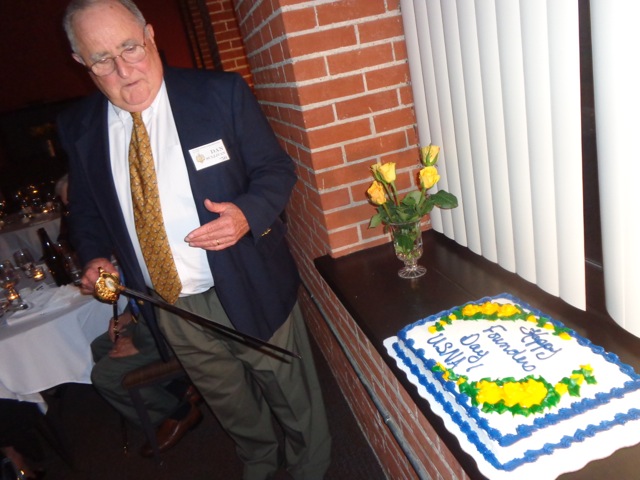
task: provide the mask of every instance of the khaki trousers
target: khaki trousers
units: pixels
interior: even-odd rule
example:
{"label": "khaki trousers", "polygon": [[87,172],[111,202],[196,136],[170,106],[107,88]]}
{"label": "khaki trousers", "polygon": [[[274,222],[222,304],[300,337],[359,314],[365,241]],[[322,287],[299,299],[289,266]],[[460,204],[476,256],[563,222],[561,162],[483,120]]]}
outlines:
{"label": "khaki trousers", "polygon": [[[157,309],[159,326],[192,380],[223,427],[235,442],[237,454],[244,464],[244,480],[260,480],[270,478],[280,467],[283,452],[288,472],[297,480],[322,480],[330,462],[330,438],[324,405],[306,330],[298,304],[288,318],[268,342],[301,354],[302,360],[276,353],[268,349],[259,349],[205,327],[178,317],[164,310]],[[214,287],[205,293],[179,298],[175,305],[227,326],[232,326],[220,303]],[[284,433],[284,448],[280,447],[273,423],[272,413]]]}

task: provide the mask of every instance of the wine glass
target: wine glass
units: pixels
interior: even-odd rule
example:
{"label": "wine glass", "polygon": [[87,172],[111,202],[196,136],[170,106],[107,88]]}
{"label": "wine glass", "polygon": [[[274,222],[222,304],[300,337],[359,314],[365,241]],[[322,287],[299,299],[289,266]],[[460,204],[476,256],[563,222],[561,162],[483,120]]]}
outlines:
{"label": "wine glass", "polygon": [[13,257],[16,263],[16,266],[21,268],[29,278],[33,276],[33,272],[35,265],[33,257],[31,253],[28,248],[22,248],[13,253]]}
{"label": "wine glass", "polygon": [[22,299],[15,286],[19,281],[19,276],[10,260],[4,260],[0,265],[0,286],[6,290],[6,298],[11,302],[11,308],[20,309],[28,308]]}

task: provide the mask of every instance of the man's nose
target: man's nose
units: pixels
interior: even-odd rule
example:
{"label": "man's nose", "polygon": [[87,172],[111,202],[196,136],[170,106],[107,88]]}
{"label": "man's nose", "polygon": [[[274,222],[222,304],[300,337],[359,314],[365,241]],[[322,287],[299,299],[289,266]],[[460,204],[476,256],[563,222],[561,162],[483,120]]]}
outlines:
{"label": "man's nose", "polygon": [[121,77],[126,78],[129,76],[132,66],[121,58],[121,56],[116,56],[113,61],[114,61],[118,75]]}

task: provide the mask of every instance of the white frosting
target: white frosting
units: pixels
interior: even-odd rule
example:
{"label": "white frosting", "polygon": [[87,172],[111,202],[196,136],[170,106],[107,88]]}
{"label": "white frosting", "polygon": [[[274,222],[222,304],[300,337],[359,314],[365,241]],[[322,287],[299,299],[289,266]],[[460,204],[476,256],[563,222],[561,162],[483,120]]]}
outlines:
{"label": "white frosting", "polygon": [[[554,328],[543,328],[527,320],[454,320],[440,331],[428,330],[440,319],[449,315],[450,311],[418,322],[401,330],[393,346],[405,368],[412,368],[411,372],[427,390],[432,389],[429,399],[441,403],[444,411],[482,456],[497,470],[509,470],[542,460],[548,465],[549,457],[560,451],[557,462],[568,462],[574,445],[583,441],[583,430],[590,431],[589,436],[615,428],[620,421],[619,415],[640,406],[640,378],[627,366],[620,363],[618,358],[572,332],[567,339],[553,334]],[[565,393],[558,404],[538,413],[527,416],[493,412],[486,413],[473,406],[468,396],[460,394],[454,382],[443,380],[442,374],[431,371],[432,361],[438,362],[458,375],[465,375],[471,383],[485,378],[493,381],[511,377],[517,381],[531,375],[535,378],[541,377],[553,386],[585,365],[589,365],[598,384],[581,383],[579,398]],[[506,295],[473,303],[493,302],[519,305],[539,318],[541,313],[524,306],[515,298]],[[564,327],[550,319],[547,326]],[[584,447],[576,450],[584,456]]]}

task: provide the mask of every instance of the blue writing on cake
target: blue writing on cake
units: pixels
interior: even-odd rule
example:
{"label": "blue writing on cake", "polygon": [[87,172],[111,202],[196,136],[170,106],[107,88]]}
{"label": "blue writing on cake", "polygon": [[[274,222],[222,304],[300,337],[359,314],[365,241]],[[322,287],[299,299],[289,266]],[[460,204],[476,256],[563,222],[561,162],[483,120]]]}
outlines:
{"label": "blue writing on cake", "polygon": [[538,360],[546,360],[550,358],[563,349],[561,348],[555,349],[552,343],[543,337],[550,335],[549,332],[541,329],[523,327],[519,329],[524,335],[521,341],[525,344],[526,347],[535,346],[529,349],[530,352],[537,352],[535,355]]}
{"label": "blue writing on cake", "polygon": [[487,350],[483,350],[478,342],[480,335],[479,333],[463,336],[460,340],[461,344],[468,347],[472,351],[476,354],[472,355],[467,358],[466,360],[473,365],[466,370],[468,372],[472,369],[483,364],[474,365],[478,362],[489,353]]}
{"label": "blue writing on cake", "polygon": [[504,339],[500,332],[503,332],[507,330],[503,325],[494,325],[482,331],[488,334],[487,336],[499,349],[503,350],[505,354],[513,358],[514,361],[520,365],[525,372],[530,372],[536,369],[536,366],[530,363],[526,355],[526,350],[518,350],[511,345],[508,341]]}
{"label": "blue writing on cake", "polygon": [[442,333],[441,333],[429,339],[427,343],[432,345],[437,353],[443,357],[443,362],[453,368],[457,367],[461,362],[465,361],[466,358],[459,348],[453,348],[453,344],[446,339]]}

